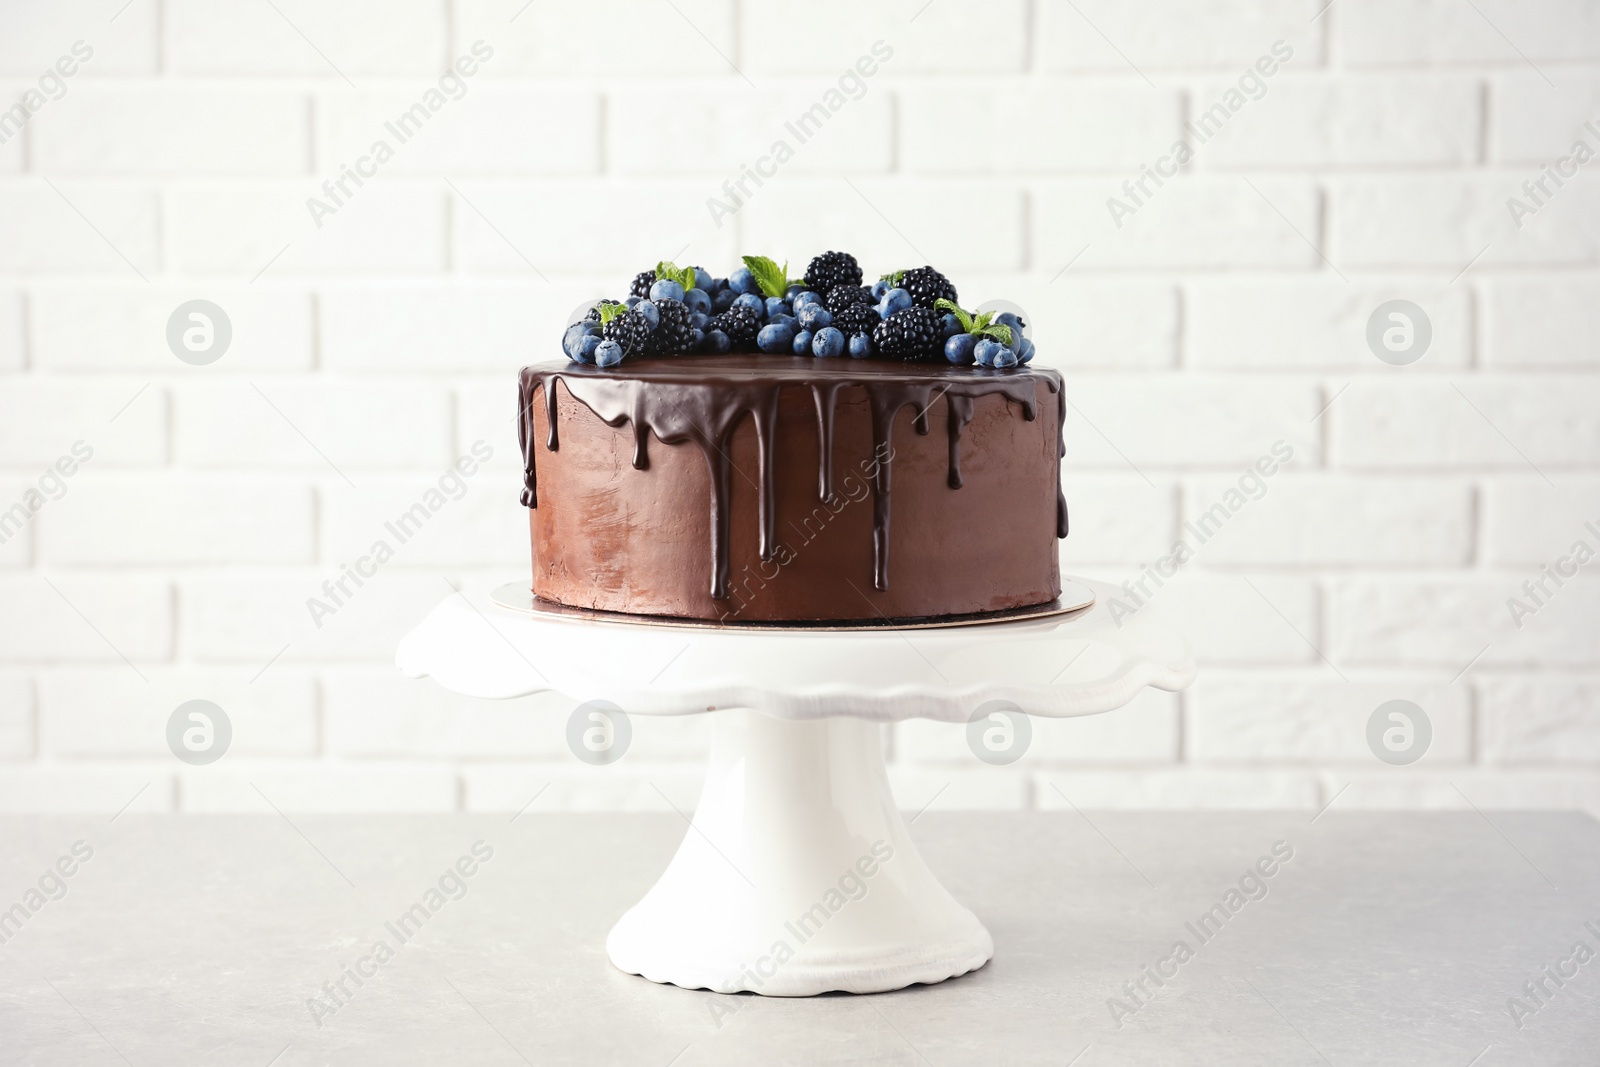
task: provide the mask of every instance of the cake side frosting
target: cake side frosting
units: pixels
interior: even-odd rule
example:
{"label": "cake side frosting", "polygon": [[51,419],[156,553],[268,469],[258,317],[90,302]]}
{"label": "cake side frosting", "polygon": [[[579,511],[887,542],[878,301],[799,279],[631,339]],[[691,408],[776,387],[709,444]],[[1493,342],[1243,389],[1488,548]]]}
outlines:
{"label": "cake side frosting", "polygon": [[913,428],[920,437],[930,432],[929,415],[939,405],[945,409],[948,441],[945,480],[947,491],[958,494],[963,487],[962,442],[977,401],[998,395],[1030,422],[1037,418],[1040,387],[1054,395],[1055,433],[1056,538],[1067,535],[1067,512],[1059,475],[1065,407],[1061,375],[1052,369],[1028,367],[1002,372],[979,367],[735,355],[630,361],[626,366],[608,370],[579,363],[524,367],[519,380],[519,437],[524,459],[523,505],[537,510],[539,501],[535,403],[543,403],[546,451],[560,450],[558,394],[565,391],[604,425],[632,432],[632,469],[650,471],[650,436],[669,446],[692,443],[705,459],[710,501],[709,589],[712,600],[726,601],[729,583],[731,438],[748,416],[756,435],[757,538],[760,561],[771,561],[780,549],[776,528],[778,417],[780,394],[789,389],[808,393],[813,407],[817,439],[816,473],[817,499],[830,506],[839,500],[834,480],[835,417],[842,390],[863,389],[870,409],[871,453],[864,457],[851,457],[868,477],[873,501],[871,585],[880,592],[889,588],[895,420],[910,407]]}

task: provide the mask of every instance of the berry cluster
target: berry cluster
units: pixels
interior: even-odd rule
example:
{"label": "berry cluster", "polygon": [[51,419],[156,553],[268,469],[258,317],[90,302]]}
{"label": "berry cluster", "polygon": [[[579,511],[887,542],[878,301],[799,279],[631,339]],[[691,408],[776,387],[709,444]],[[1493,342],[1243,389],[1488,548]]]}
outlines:
{"label": "berry cluster", "polygon": [[635,276],[625,301],[601,300],[565,330],[563,349],[570,359],[609,368],[629,357],[758,350],[765,353],[936,362],[942,355],[949,363],[1006,369],[1027,363],[1034,356],[1033,342],[1025,336],[1026,324],[1017,314],[968,313],[957,304],[957,288],[932,265],[887,274],[868,287],[855,256],[830,250],[812,259],[802,278],[790,279],[787,268],[766,257],[743,256],[744,265],[725,278],[713,277],[700,267],[681,268],[667,261]]}

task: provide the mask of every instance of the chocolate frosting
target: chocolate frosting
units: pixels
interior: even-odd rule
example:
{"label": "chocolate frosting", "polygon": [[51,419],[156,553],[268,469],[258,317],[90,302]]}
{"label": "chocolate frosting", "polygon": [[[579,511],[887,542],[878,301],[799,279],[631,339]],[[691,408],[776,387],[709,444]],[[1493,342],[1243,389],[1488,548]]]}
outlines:
{"label": "chocolate frosting", "polygon": [[727,598],[729,517],[729,436],[747,413],[753,419],[758,442],[759,544],[761,560],[772,560],[777,544],[773,478],[778,396],[782,388],[807,388],[813,397],[819,429],[818,493],[824,503],[836,501],[832,472],[834,412],[839,391],[849,386],[865,389],[871,408],[873,445],[873,552],[875,589],[887,590],[892,483],[891,430],[902,408],[911,407],[915,432],[929,433],[928,411],[941,397],[948,407],[949,451],[947,483],[953,491],[962,488],[961,439],[977,398],[998,394],[1019,406],[1026,421],[1036,419],[1038,383],[1063,398],[1058,407],[1057,537],[1067,537],[1067,508],[1059,483],[1059,460],[1064,454],[1064,401],[1062,376],[1053,369],[1028,367],[1008,369],[764,355],[726,355],[635,360],[613,370],[577,363],[551,363],[522,369],[519,386],[519,438],[524,460],[523,506],[538,507],[532,404],[537,391],[546,405],[547,449],[558,450],[556,381],[610,427],[631,426],[634,439],[632,466],[640,471],[649,469],[649,436],[669,445],[694,443],[706,460],[711,489],[711,597]]}

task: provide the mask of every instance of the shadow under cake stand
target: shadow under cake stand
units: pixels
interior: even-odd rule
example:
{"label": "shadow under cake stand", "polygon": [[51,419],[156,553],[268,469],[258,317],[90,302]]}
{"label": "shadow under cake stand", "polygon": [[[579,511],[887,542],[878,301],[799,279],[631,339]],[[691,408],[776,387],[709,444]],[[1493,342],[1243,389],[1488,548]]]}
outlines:
{"label": "shadow under cake stand", "polygon": [[917,717],[964,724],[992,702],[1007,702],[1031,716],[1068,717],[1109,711],[1128,703],[1144,686],[1181,690],[1196,673],[1189,644],[1146,609],[1115,624],[1104,606],[1111,587],[1070,579],[1051,614],[926,627],[880,626],[854,629],[725,627],[600,615],[543,605],[519,585],[504,585],[487,597],[463,593],[445,599],[398,646],[396,664],[409,677],[430,677],[450,691],[483,698],[513,698],[551,690],[578,701],[608,701],[632,715],[714,714],[708,772],[688,833],[657,884],[617,922],[606,941],[609,959],[623,971],[688,988],[799,997],[837,990],[868,994],[941,981],[980,967],[993,956],[993,939],[978,919],[951,896],[923,862],[889,789],[879,724]]}

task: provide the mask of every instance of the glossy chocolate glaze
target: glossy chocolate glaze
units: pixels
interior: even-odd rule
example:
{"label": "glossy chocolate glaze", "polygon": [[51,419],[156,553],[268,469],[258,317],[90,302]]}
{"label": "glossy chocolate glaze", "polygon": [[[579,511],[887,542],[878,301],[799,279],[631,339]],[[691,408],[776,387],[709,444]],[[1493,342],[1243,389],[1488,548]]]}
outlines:
{"label": "glossy chocolate glaze", "polygon": [[694,443],[706,460],[711,492],[711,598],[722,601],[728,595],[730,436],[746,414],[753,420],[758,446],[759,558],[771,561],[777,544],[774,493],[778,398],[783,389],[809,389],[815,406],[819,439],[818,490],[823,503],[834,503],[833,470],[834,413],[841,388],[864,388],[870,403],[873,447],[873,586],[879,591],[888,589],[893,454],[889,445],[900,410],[913,408],[913,427],[920,436],[929,433],[928,412],[941,397],[946,403],[949,441],[947,484],[953,491],[962,488],[961,441],[976,399],[999,394],[1018,406],[1027,421],[1036,419],[1039,384],[1057,395],[1057,537],[1067,536],[1066,504],[1059,487],[1059,458],[1064,455],[1064,400],[1062,376],[1052,369],[1025,367],[1006,369],[765,355],[728,355],[636,360],[610,370],[576,363],[552,363],[522,369],[519,392],[519,438],[524,459],[523,505],[538,508],[535,429],[531,406],[536,392],[542,394],[548,428],[546,449],[558,451],[556,382],[607,425],[633,429],[633,468],[648,470],[650,435],[667,444]]}

